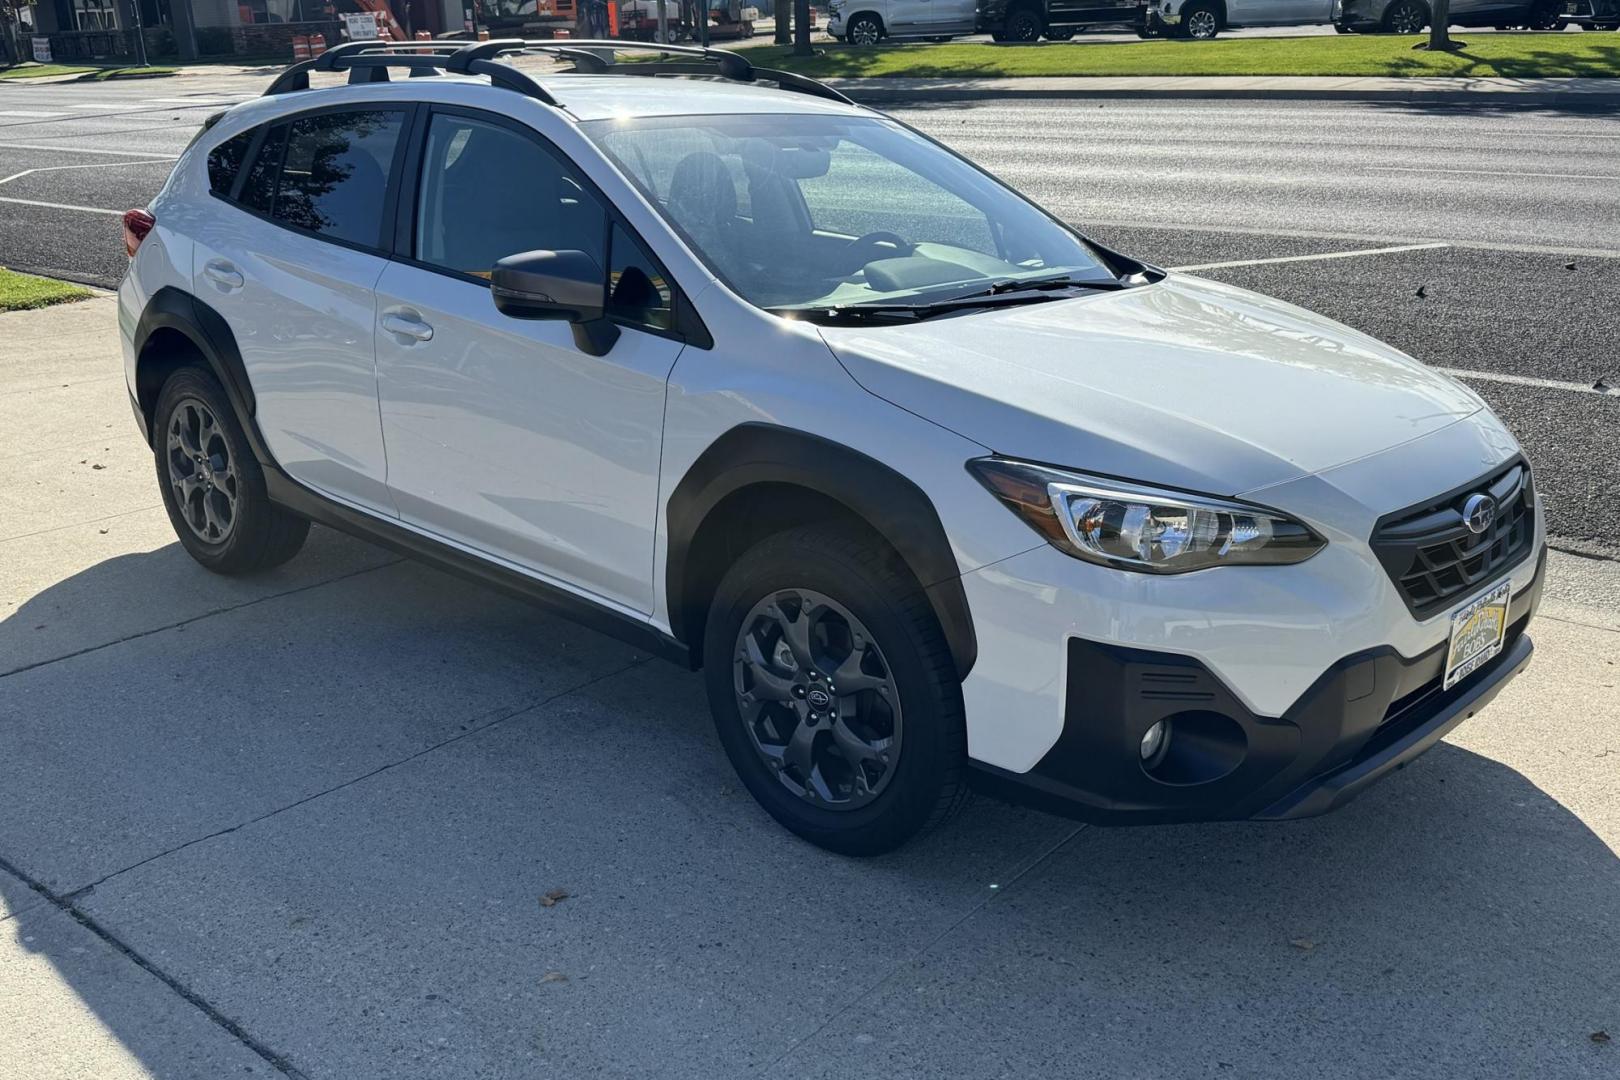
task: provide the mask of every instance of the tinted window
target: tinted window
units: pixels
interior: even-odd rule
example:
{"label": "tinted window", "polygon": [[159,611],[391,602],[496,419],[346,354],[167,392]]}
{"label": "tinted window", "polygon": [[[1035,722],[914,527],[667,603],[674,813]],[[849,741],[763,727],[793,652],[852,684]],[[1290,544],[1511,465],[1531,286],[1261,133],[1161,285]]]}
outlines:
{"label": "tinted window", "polygon": [[414,252],[418,260],[447,269],[487,278],[498,259],[529,250],[582,250],[604,264],[605,211],[567,168],[535,141],[503,127],[464,117],[440,114],[432,118],[423,157]]}
{"label": "tinted window", "polygon": [[673,327],[672,291],[668,281],[642,247],[616,223],[612,229],[609,281],[609,314],[616,319],[664,330]]}
{"label": "tinted window", "polygon": [[207,165],[211,191],[221,195],[228,195],[244,161],[248,150],[256,132],[251,131],[229,139],[209,153]]}
{"label": "tinted window", "polygon": [[385,190],[403,119],[403,112],[377,110],[321,114],[292,121],[288,128],[281,172],[270,214],[277,220],[339,240],[370,246],[379,244]]}
{"label": "tinted window", "polygon": [[243,205],[268,214],[273,201],[276,181],[285,147],[287,126],[283,124],[271,129],[254,159],[239,195],[239,200]]}

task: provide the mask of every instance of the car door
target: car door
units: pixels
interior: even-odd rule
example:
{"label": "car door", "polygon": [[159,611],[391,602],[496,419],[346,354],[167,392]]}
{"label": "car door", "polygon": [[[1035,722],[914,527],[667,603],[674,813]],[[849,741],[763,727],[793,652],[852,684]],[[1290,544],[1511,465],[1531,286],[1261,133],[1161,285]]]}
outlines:
{"label": "car door", "polygon": [[233,333],[255,397],[255,419],[272,454],[287,474],[314,490],[382,513],[394,514],[386,487],[386,462],[379,424],[374,349],[375,285],[387,264],[390,177],[399,175],[409,111],[403,107],[347,107],[303,113],[256,129],[237,148],[248,161],[197,215],[192,283],[195,295],[224,318]]}
{"label": "car door", "polygon": [[1241,26],[1286,25],[1309,25],[1331,22],[1333,0],[1227,0],[1227,19],[1230,24]]}
{"label": "car door", "polygon": [[891,36],[917,36],[925,33],[932,17],[932,11],[935,0],[890,0],[885,6],[885,27]]}
{"label": "car door", "polygon": [[[424,112],[402,194],[395,258],[378,281],[377,350],[381,423],[387,451],[389,489],[404,522],[572,586],[630,611],[649,613],[664,399],[666,380],[684,344],[674,330],[676,296],[666,276],[575,167],[530,128],[491,114],[439,107]],[[569,323],[508,318],[495,310],[487,280],[497,259],[529,250],[581,250],[593,256],[610,277],[610,313],[623,332],[605,356],[580,351]]]}
{"label": "car door", "polygon": [[929,0],[931,8],[929,15],[929,35],[934,36],[951,36],[969,34],[974,30],[977,0]]}

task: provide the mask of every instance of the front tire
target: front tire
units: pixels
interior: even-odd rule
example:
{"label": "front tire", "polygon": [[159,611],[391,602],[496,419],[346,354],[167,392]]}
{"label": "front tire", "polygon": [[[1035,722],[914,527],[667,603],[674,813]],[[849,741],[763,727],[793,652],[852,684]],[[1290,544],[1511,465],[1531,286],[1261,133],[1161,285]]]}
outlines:
{"label": "front tire", "polygon": [[1180,27],[1183,36],[1195,40],[1212,40],[1216,38],[1220,29],[1219,17],[1213,7],[1203,4],[1194,4],[1184,7],[1182,20]]}
{"label": "front tire", "polygon": [[157,476],[165,508],[180,542],[197,562],[216,573],[234,575],[269,569],[289,560],[302,548],[310,523],[270,503],[261,469],[223,389],[212,374],[194,367],[181,367],[170,376],[160,392],[154,414],[153,439]]}
{"label": "front tire", "polygon": [[767,538],[742,555],[723,578],[712,603],[704,636],[705,678],[720,743],[745,786],[776,821],[813,844],[843,854],[870,855],[892,850],[914,835],[947,819],[966,799],[966,737],[960,686],[943,632],[923,591],[895,553],[869,534],[853,526],[830,524],[799,528]]}
{"label": "front tire", "polygon": [[1404,35],[1420,33],[1428,21],[1428,13],[1426,8],[1413,0],[1397,0],[1386,9],[1382,22],[1385,32]]}

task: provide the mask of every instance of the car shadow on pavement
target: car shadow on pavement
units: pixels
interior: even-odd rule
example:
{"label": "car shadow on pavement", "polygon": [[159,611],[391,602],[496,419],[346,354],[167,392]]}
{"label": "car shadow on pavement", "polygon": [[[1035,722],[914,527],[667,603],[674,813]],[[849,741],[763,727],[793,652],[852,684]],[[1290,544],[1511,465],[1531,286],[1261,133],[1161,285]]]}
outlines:
{"label": "car shadow on pavement", "polygon": [[[282,1063],[309,1077],[556,1075],[736,1076],[764,1070],[825,1077],[1015,1075],[1250,1076],[1596,1075],[1615,1059],[1590,1033],[1620,1028],[1620,860],[1577,816],[1508,766],[1445,743],[1336,815],[1302,822],[1097,830],[988,800],[894,855],[863,861],[830,856],[780,831],[741,790],[714,741],[700,678],[514,602],[408,563],[320,582],[295,560],[281,596],[0,679],[0,858],[53,897],[0,870],[0,962],[49,961],[53,986],[19,983],[62,1009],[85,1009],[154,1077],[209,1077]],[[163,550],[105,561],[25,601],[0,627],[62,603],[164,606]],[[64,1073],[77,1043],[30,1039],[40,1074]]]}

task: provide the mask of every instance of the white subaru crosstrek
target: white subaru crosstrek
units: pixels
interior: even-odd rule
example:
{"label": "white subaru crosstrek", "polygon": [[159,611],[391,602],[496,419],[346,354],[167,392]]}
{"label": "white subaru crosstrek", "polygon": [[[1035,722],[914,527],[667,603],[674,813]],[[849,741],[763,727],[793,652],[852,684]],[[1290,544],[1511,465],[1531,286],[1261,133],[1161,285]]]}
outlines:
{"label": "white subaru crosstrek", "polygon": [[[1162,271],[1095,244],[935,141],[826,87],[716,51],[607,68],[599,53],[518,41],[471,45],[345,46],[287,70],[263,97],[228,110],[197,137],[149,208],[125,215],[131,266],[118,294],[128,387],[177,536],[199,563],[222,574],[257,571],[292,558],[315,520],[519,593],[704,672],[720,742],[752,795],[785,826],[817,844],[855,854],[885,850],[948,815],[973,785],[1113,824],[1298,817],[1327,811],[1419,754],[1488,702],[1531,658],[1526,628],[1540,596],[1545,530],[1529,467],[1513,437],[1474,393],[1388,346],[1306,311],[1222,284]],[[536,76],[497,57],[551,49],[579,70]],[[310,69],[351,72],[348,85],[308,89]]]}

